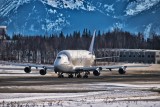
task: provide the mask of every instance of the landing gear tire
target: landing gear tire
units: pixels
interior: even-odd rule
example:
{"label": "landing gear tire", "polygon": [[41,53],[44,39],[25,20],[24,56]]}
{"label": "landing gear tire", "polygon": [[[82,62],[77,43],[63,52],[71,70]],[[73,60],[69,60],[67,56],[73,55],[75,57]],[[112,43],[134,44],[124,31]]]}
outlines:
{"label": "landing gear tire", "polygon": [[88,78],[88,75],[84,75],[83,78]]}
{"label": "landing gear tire", "polygon": [[83,77],[84,78],[88,78],[88,75],[91,73],[88,71],[86,72],[85,73]]}
{"label": "landing gear tire", "polygon": [[81,78],[83,77],[79,74],[78,73],[77,78]]}
{"label": "landing gear tire", "polygon": [[69,73],[68,78],[73,78],[73,76],[74,75],[70,74]]}
{"label": "landing gear tire", "polygon": [[58,78],[64,78],[64,75],[58,75]]}
{"label": "landing gear tire", "polygon": [[64,78],[64,75],[61,73],[59,73],[58,76],[58,78]]}

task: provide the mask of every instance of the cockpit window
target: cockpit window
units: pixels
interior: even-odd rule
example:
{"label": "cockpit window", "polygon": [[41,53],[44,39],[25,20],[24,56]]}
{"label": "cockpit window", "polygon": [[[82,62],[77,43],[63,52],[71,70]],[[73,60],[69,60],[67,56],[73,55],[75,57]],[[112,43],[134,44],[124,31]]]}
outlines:
{"label": "cockpit window", "polygon": [[89,53],[89,55],[92,55],[92,53]]}
{"label": "cockpit window", "polygon": [[58,55],[57,59],[61,59],[60,55],[59,57]]}

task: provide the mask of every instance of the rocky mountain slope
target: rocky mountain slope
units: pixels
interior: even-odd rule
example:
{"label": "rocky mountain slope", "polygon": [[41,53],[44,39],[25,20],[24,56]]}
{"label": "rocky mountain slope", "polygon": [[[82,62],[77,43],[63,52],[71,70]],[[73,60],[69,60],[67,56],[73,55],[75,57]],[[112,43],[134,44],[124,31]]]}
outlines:
{"label": "rocky mountain slope", "polygon": [[73,30],[83,31],[84,28],[87,28],[93,31],[95,29],[103,31],[113,30],[116,27],[135,33],[140,32],[144,33],[147,38],[152,32],[160,33],[160,18],[159,20],[160,12],[160,0],[103,0],[0,0],[0,25],[6,25],[8,28],[8,33],[10,34],[15,33],[19,33],[28,35],[43,34],[59,33],[61,31],[68,33],[75,31]]}

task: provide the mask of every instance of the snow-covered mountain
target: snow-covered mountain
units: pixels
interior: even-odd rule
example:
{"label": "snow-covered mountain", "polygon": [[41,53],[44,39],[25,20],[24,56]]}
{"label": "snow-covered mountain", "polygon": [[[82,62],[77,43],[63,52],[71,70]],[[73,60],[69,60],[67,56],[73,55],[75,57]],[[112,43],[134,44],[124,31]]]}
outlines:
{"label": "snow-covered mountain", "polygon": [[134,33],[139,32],[143,32],[147,37],[152,32],[160,33],[160,0],[103,0],[0,0],[0,25],[7,25],[9,34],[16,33],[20,33],[29,35],[30,34],[43,34],[58,33],[62,31],[66,33],[69,33],[75,30],[81,31],[85,28],[92,30],[97,29],[102,31],[106,31],[111,30],[115,27],[117,27],[130,31]]}

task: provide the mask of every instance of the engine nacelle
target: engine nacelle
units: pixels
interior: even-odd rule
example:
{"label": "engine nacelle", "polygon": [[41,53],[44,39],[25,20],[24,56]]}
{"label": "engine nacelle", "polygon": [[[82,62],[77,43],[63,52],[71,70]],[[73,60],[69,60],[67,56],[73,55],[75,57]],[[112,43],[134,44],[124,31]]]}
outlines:
{"label": "engine nacelle", "polygon": [[42,69],[38,72],[42,75],[45,75],[47,73],[45,69]]}
{"label": "engine nacelle", "polygon": [[24,69],[25,73],[30,73],[31,71],[31,67],[25,67]]}
{"label": "engine nacelle", "polygon": [[100,74],[100,70],[101,72],[102,68],[97,68],[97,69],[93,71],[93,75],[95,76],[99,76]]}
{"label": "engine nacelle", "polygon": [[120,73],[118,74],[125,74],[126,72],[123,68],[119,68],[118,72]]}

